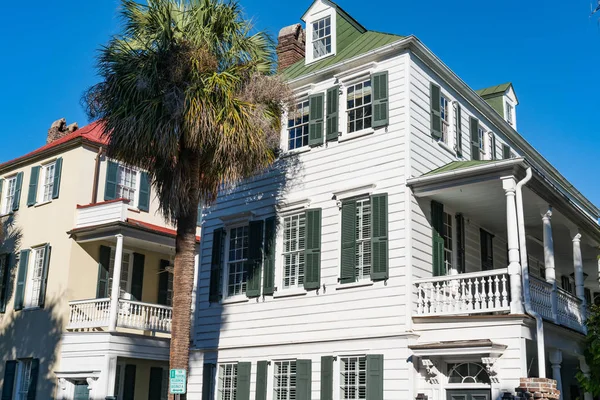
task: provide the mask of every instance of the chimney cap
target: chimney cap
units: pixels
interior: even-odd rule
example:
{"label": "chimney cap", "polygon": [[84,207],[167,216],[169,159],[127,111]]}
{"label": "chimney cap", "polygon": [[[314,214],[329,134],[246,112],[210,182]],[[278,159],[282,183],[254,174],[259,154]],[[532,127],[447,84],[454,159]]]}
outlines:
{"label": "chimney cap", "polygon": [[303,31],[302,28],[301,24],[297,23],[298,24],[291,25],[283,28],[279,31],[278,38],[280,38],[293,35],[296,39],[300,36],[299,33]]}

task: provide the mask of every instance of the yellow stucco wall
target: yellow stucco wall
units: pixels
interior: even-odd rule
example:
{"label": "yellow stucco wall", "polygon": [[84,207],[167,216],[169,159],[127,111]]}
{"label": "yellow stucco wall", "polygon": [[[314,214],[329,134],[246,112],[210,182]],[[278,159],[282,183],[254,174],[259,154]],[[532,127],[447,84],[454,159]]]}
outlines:
{"label": "yellow stucco wall", "polygon": [[169,368],[167,362],[163,362],[148,360],[120,358],[119,357],[118,362],[124,364],[132,364],[136,365],[136,372],[134,400],[147,400],[149,395],[150,368],[155,367],[159,367],[167,369]]}

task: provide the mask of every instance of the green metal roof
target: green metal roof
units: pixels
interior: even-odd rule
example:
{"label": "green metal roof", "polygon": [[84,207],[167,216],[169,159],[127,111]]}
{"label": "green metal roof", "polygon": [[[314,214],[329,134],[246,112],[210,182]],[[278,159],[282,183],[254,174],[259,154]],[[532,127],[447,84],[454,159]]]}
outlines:
{"label": "green metal roof", "polygon": [[513,83],[510,82],[502,84],[486,88],[477,90],[475,92],[484,98],[489,96],[492,97],[492,96],[505,93],[512,85],[512,84]]}
{"label": "green metal roof", "polygon": [[305,65],[305,59],[301,60],[282,71],[282,76],[287,80],[292,80],[311,73],[355,57],[397,41],[403,38],[402,36],[371,31],[367,31],[359,34],[353,33],[353,41],[342,48],[334,55],[307,65]]}
{"label": "green metal roof", "polygon": [[422,175],[425,176],[429,176],[443,173],[467,168],[481,165],[493,163],[498,162],[495,160],[473,160],[469,161],[455,161],[433,170]]}

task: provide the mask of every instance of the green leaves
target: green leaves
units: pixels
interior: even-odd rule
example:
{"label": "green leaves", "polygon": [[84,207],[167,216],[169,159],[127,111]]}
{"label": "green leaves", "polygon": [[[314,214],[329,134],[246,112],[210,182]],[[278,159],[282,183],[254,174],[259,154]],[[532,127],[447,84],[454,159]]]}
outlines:
{"label": "green leaves", "polygon": [[581,370],[577,373],[576,377],[584,391],[591,393],[595,397],[600,395],[600,306],[596,305],[588,305],[588,317],[586,323],[587,328],[586,343],[586,347],[584,353],[586,362],[589,368],[589,375],[587,376]]}

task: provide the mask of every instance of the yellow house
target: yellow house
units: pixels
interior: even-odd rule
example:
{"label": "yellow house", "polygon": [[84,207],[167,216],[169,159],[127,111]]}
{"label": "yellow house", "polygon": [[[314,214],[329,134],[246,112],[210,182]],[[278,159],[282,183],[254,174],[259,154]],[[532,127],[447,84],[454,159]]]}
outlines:
{"label": "yellow house", "polygon": [[167,393],[172,291],[172,264],[175,248],[175,231],[162,218],[146,172],[105,157],[104,151],[106,143],[101,124],[93,123],[80,129],[74,125],[66,126],[64,119],[56,122],[49,131],[46,145],[17,159],[0,164],[0,221],[2,225],[0,240],[0,374],[3,399],[104,399],[107,395],[120,399],[166,399]]}

